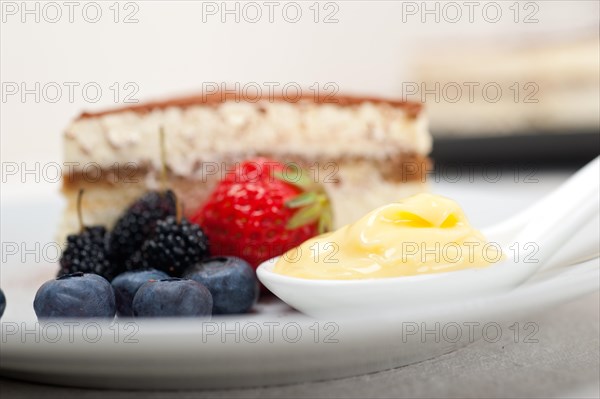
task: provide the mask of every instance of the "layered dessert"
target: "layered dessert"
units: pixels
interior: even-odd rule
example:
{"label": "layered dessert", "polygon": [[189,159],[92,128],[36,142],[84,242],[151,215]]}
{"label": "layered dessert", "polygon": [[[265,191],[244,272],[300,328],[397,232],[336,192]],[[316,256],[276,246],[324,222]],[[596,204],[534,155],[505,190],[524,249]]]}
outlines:
{"label": "layered dessert", "polygon": [[599,44],[596,26],[596,33],[569,38],[567,34],[559,40],[520,40],[518,44],[488,47],[474,45],[462,48],[451,48],[433,52],[435,58],[423,57],[414,68],[421,86],[411,88],[416,94],[404,96],[409,100],[423,100],[431,112],[431,129],[436,137],[458,137],[462,138],[518,135],[535,133],[552,134],[595,133],[600,126],[598,112],[600,101],[598,89],[600,82],[598,71],[600,67]]}
{"label": "layered dessert", "polygon": [[[291,165],[291,171],[298,165],[310,172],[311,178],[323,185],[331,200],[336,228],[355,220],[374,208],[424,190],[431,142],[424,113],[419,103],[341,96],[318,101],[309,96],[291,101],[283,98],[245,99],[233,94],[217,93],[143,104],[104,112],[82,114],[67,127],[64,137],[65,165],[69,165],[64,176],[63,191],[67,203],[59,233],[60,240],[78,229],[76,200],[78,190],[85,189],[85,223],[102,224],[110,228],[128,205],[148,191],[160,188],[163,170],[170,187],[182,202],[184,213],[189,215],[204,203],[218,181],[245,159],[258,156],[268,157]],[[164,131],[164,169],[161,163],[160,130]]]}

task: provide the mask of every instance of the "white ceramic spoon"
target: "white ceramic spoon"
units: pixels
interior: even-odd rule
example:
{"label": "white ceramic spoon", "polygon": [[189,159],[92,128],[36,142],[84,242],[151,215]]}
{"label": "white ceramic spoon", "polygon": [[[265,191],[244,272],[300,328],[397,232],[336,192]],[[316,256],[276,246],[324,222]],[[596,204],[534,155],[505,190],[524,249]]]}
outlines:
{"label": "white ceramic spoon", "polygon": [[[494,237],[494,241],[507,246],[523,229],[529,221],[541,217],[554,209],[559,208],[563,202],[568,202],[572,195],[598,176],[598,171],[600,167],[600,158],[597,157],[577,172],[559,187],[542,199],[506,220],[481,230],[485,237]],[[600,213],[596,213],[583,228],[563,245],[559,250],[543,267],[564,266],[585,261],[599,256],[600,248],[599,232],[600,228]]]}
{"label": "white ceramic spoon", "polygon": [[[510,290],[525,281],[534,274],[577,232],[599,213],[600,174],[598,157],[557,190],[533,207],[511,219],[513,224],[507,224],[487,229],[487,238],[492,242],[501,243],[505,259],[487,268],[414,276],[357,280],[315,280],[290,277],[272,272],[277,258],[262,263],[257,270],[259,280],[276,295],[294,308],[313,316],[343,315],[374,310],[380,311],[458,300]],[[598,231],[594,238],[598,242]],[[516,247],[520,248],[517,256]],[[516,234],[510,237],[511,231]]]}

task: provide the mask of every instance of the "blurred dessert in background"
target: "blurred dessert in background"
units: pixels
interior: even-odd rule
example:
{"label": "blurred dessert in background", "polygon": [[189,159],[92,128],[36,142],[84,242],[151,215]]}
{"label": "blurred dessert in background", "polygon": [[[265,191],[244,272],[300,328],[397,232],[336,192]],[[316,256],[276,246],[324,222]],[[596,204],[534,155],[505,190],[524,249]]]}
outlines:
{"label": "blurred dessert in background", "polygon": [[251,99],[232,93],[214,93],[140,105],[97,113],[84,113],[67,127],[64,137],[64,156],[66,165],[73,165],[64,176],[63,191],[67,203],[59,233],[59,240],[77,230],[76,193],[81,188],[86,189],[86,223],[111,226],[126,207],[148,190],[158,188],[161,171],[159,131],[165,129],[166,166],[169,184],[183,203],[186,214],[194,212],[206,199],[218,181],[237,164],[250,157],[263,156],[303,167],[310,172],[313,179],[324,186],[332,201],[335,226],[339,227],[355,220],[374,208],[424,190],[432,142],[421,103],[343,96],[316,101],[311,96],[289,101],[283,98]]}
{"label": "blurred dessert in background", "polygon": [[[435,137],[455,136],[463,137],[537,133],[556,133],[595,132],[600,126],[599,116],[600,102],[599,90],[600,84],[600,68],[599,43],[597,35],[561,40],[548,41],[538,40],[526,40],[518,44],[499,46],[449,48],[436,54],[435,60],[423,60],[416,69],[417,80],[425,86],[419,88],[419,100],[423,99],[427,103],[432,131]],[[417,100],[416,96],[406,96],[412,100]]]}

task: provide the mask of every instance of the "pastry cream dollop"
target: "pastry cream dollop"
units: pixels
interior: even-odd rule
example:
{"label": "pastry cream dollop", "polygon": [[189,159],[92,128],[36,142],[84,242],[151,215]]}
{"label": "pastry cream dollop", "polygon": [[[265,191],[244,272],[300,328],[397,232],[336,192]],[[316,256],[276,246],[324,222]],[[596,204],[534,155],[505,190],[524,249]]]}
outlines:
{"label": "pastry cream dollop", "polygon": [[372,211],[359,220],[335,231],[312,238],[281,256],[274,266],[274,272],[288,276],[311,279],[357,279],[408,276],[453,271],[469,268],[485,267],[499,260],[501,256],[499,246],[488,243],[482,234],[471,226],[459,205],[454,201],[441,196],[423,193],[407,198],[399,202],[386,205]]}

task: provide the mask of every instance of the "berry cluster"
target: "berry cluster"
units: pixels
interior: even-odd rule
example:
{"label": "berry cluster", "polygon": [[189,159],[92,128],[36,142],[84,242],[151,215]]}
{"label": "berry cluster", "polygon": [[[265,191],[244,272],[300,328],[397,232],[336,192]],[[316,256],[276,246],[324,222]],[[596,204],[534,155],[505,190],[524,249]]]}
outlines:
{"label": "berry cluster", "polygon": [[[247,312],[257,301],[259,290],[253,269],[243,260],[236,258],[220,257],[197,263],[185,271],[186,278],[174,278],[156,269],[131,271],[120,274],[111,283],[97,274],[79,272],[60,276],[43,284],[37,292],[34,301],[34,309],[39,319],[58,318],[104,318],[112,319],[116,314],[120,317],[206,317],[215,314],[237,314]],[[5,306],[2,300],[0,311]]]}
{"label": "berry cluster", "polygon": [[[117,221],[113,230],[109,233],[104,226],[84,227],[80,219],[81,228],[79,234],[68,235],[66,248],[61,255],[59,275],[81,272],[98,274],[110,281],[119,274],[128,271],[152,268],[162,270],[175,277],[180,276],[186,268],[199,262],[209,255],[208,241],[201,228],[184,218],[176,217],[177,199],[171,190],[163,192],[152,191],[143,196],[132,204]],[[83,193],[79,192],[78,211],[81,216],[81,197]]]}
{"label": "berry cluster", "polygon": [[170,191],[148,193],[132,204],[121,216],[112,232],[101,226],[84,226],[81,219],[81,203],[83,192],[79,191],[78,210],[80,222],[80,233],[68,236],[66,248],[61,255],[58,277],[45,283],[38,291],[34,303],[34,309],[40,319],[56,317],[91,317],[112,318],[117,314],[122,317],[204,317],[213,314],[234,314],[247,312],[255,303],[258,297],[258,283],[253,269],[246,261],[231,257],[208,258],[209,250],[208,239],[199,225],[190,222],[179,215],[176,196]]}
{"label": "berry cluster", "polygon": [[[78,200],[80,231],[68,237],[67,246],[61,257],[59,277],[43,285],[36,296],[34,306],[38,317],[112,317],[116,314],[123,317],[207,316],[213,314],[237,314],[247,312],[258,299],[258,284],[254,270],[261,262],[285,252],[312,237],[331,229],[332,215],[329,200],[323,188],[310,180],[307,173],[300,170],[291,179],[285,172],[285,164],[258,157],[243,163],[221,181],[203,206],[195,212],[191,220],[181,217],[177,199],[172,191],[166,190],[148,192],[128,207],[110,232],[102,226],[83,226],[81,214],[81,191]],[[211,252],[220,256],[209,258]],[[163,180],[165,175],[163,159]]]}

